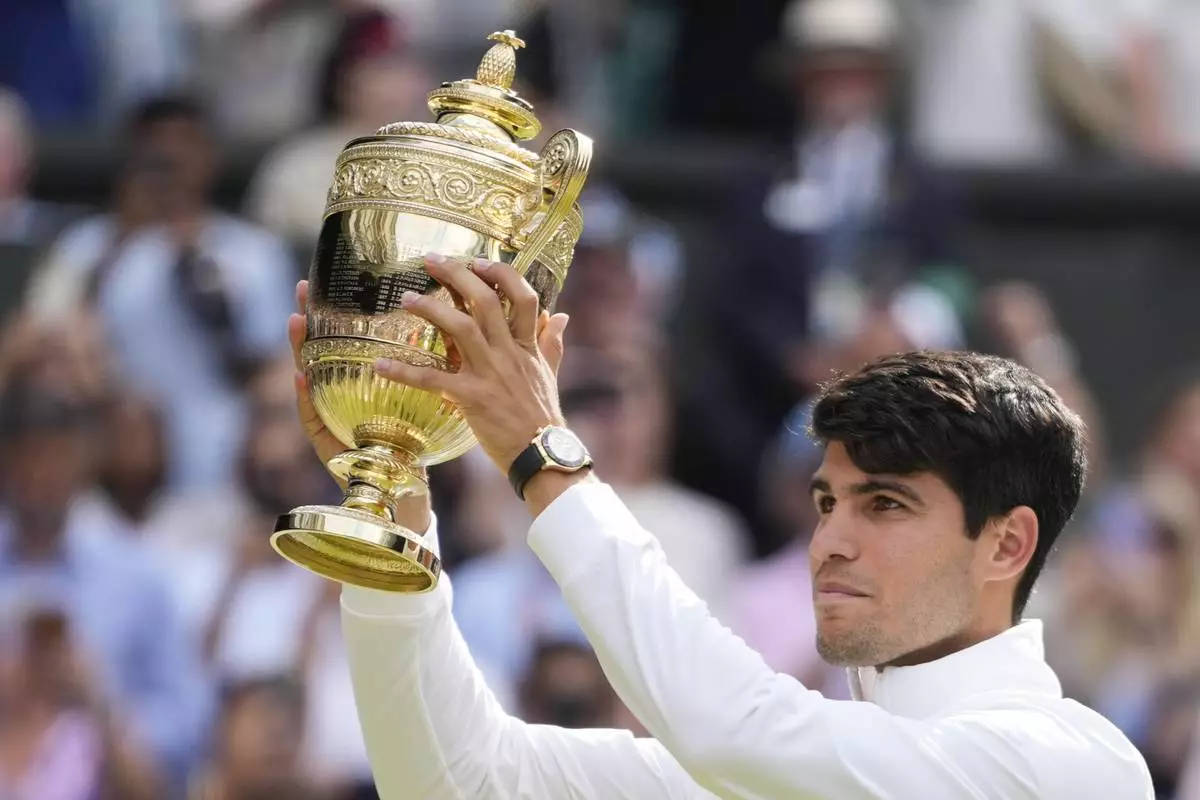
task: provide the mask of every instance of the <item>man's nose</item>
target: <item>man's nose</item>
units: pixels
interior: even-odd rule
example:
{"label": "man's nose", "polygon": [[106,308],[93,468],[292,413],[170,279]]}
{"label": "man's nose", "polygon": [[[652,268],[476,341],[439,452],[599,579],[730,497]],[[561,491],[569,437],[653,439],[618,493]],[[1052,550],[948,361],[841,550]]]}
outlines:
{"label": "man's nose", "polygon": [[843,511],[836,509],[821,518],[812,536],[810,543],[810,556],[818,564],[834,558],[840,558],[846,560],[856,560],[859,555],[859,547],[852,514],[847,510]]}

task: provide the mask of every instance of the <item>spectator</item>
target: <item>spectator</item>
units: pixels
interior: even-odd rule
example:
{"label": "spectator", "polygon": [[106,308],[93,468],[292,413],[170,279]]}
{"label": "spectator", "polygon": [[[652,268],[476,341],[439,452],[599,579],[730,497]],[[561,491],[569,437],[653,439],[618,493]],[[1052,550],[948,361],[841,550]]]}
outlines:
{"label": "spectator", "polygon": [[[64,800],[88,800],[99,792],[102,775],[102,748],[97,722],[87,711],[70,708],[59,686],[69,680],[58,651],[73,649],[62,640],[65,627],[64,617],[47,609],[20,611],[15,607],[2,609],[0,623],[0,794],[15,800],[41,800],[52,797]],[[8,604],[16,607],[15,598],[8,597]]]}
{"label": "spectator", "polygon": [[286,678],[264,677],[230,683],[222,693],[212,761],[207,770],[194,777],[187,800],[256,800],[270,798],[287,798],[291,800],[315,800],[318,796],[304,776],[301,766],[302,733],[305,729],[306,715],[303,688]]}
{"label": "spectator", "polygon": [[15,800],[92,800],[97,797],[112,797],[127,800],[158,800],[165,790],[158,775],[117,721],[121,712],[108,708],[86,664],[81,663],[81,646],[71,636],[65,599],[37,582],[9,583],[0,614],[0,759],[0,790]]}
{"label": "spectator", "polygon": [[234,477],[234,462],[246,419],[241,387],[258,362],[272,357],[286,348],[285,325],[292,303],[294,271],[287,249],[273,236],[213,208],[210,201],[216,153],[203,110],[189,100],[163,97],[144,104],[134,115],[129,128],[130,157],[120,182],[116,211],[81,222],[66,232],[36,277],[27,303],[34,314],[71,318],[81,308],[95,307],[111,344],[120,380],[134,391],[156,402],[165,412],[171,461],[167,477],[172,490],[210,490],[229,485]]}
{"label": "spectator", "polygon": [[12,587],[29,580],[51,584],[62,603],[64,620],[69,627],[75,681],[112,712],[121,739],[147,748],[139,755],[169,780],[179,780],[197,754],[208,708],[199,663],[182,633],[166,580],[125,531],[87,525],[73,505],[90,483],[95,458],[94,417],[90,409],[74,397],[18,384],[7,387],[0,409],[0,487],[4,503],[0,515],[0,584]]}
{"label": "spectator", "polygon": [[336,487],[307,447],[291,396],[294,367],[289,359],[265,366],[249,385],[249,432],[240,456],[240,486],[247,495],[247,512],[226,538],[214,537],[193,544],[186,561],[178,562],[177,586],[186,591],[189,622],[203,632],[204,652],[216,675],[223,680],[287,672],[298,667],[305,618],[322,593],[321,579],[284,561],[271,549],[270,538],[276,518],[296,506],[331,499]]}
{"label": "spectator", "polygon": [[351,139],[372,134],[389,122],[429,119],[424,97],[433,85],[420,58],[414,52],[412,43],[404,41],[400,27],[390,16],[378,11],[365,11],[348,17],[324,62],[319,79],[317,127],[284,143],[270,154],[259,169],[248,192],[247,213],[252,218],[292,242],[307,245],[316,244],[336,158]]}
{"label": "spectator", "polygon": [[170,492],[167,487],[168,445],[163,414],[154,403],[128,393],[117,392],[107,399],[101,408],[102,438],[98,489],[88,501],[87,511],[98,515],[109,524],[128,529],[152,551],[166,570],[177,578],[172,585],[181,590],[192,585],[193,561],[197,552],[213,544],[232,548],[235,532],[246,514],[244,497],[226,488],[207,492]]}
{"label": "spectator", "polygon": [[521,718],[530,723],[580,729],[611,727],[617,700],[595,656],[589,648],[573,640],[567,641],[542,640],[534,644],[530,667],[521,684]]}
{"label": "spectator", "polygon": [[646,218],[614,187],[600,184],[586,188],[579,201],[586,221],[557,308],[572,317],[572,343],[577,346],[601,347],[628,326],[665,323],[675,309],[681,269],[678,241],[670,228]]}
{"label": "spectator", "polygon": [[[810,337],[837,337],[853,329],[862,297],[885,295],[928,270],[958,268],[956,213],[946,181],[908,147],[893,118],[898,79],[898,23],[888,0],[794,0],[785,16],[784,40],[776,48],[776,73],[792,93],[799,124],[776,172],[750,176],[721,200],[731,209],[723,224],[719,252],[697,260],[693,267],[687,312],[695,321],[689,340],[703,343],[693,348],[682,412],[686,427],[710,433],[680,442],[679,464],[684,481],[753,514],[746,502],[757,491],[759,455],[790,408],[810,389],[789,379],[789,370]],[[773,550],[780,534],[765,524],[755,526],[760,553]]]}
{"label": "spectator", "polygon": [[668,561],[688,586],[720,617],[737,573],[747,556],[749,537],[741,519],[727,506],[677,483],[667,473],[669,446],[674,428],[670,389],[670,357],[660,336],[647,327],[628,327],[620,338],[612,338],[604,349],[592,353],[576,350],[571,361],[563,366],[563,405],[576,429],[585,431],[603,469],[605,480],[612,484],[635,517],[658,538]]}

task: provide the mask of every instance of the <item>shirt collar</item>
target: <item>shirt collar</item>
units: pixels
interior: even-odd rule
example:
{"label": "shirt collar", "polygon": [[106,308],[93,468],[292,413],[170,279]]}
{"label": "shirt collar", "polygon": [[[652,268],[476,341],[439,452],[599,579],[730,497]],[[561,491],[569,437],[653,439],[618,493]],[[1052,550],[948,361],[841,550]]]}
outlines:
{"label": "shirt collar", "polygon": [[849,673],[851,693],[855,700],[872,702],[899,716],[915,719],[924,719],[942,714],[971,697],[997,691],[1022,692],[1062,697],[1062,689],[1057,677],[1045,660],[1041,620],[1026,620],[994,637],[932,662],[906,667],[891,667],[878,670],[873,667],[850,668]]}

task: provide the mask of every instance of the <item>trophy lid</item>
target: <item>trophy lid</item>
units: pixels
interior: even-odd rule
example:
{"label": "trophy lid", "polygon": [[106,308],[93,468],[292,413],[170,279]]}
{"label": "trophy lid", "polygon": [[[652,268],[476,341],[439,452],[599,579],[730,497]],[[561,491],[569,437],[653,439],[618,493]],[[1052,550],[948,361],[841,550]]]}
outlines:
{"label": "trophy lid", "polygon": [[534,114],[532,105],[514,92],[511,88],[516,74],[516,50],[525,46],[525,42],[519,38],[513,29],[492,33],[487,39],[496,42],[481,59],[475,78],[443,83],[429,95],[428,106],[440,123],[452,126],[482,129],[493,128],[493,132],[505,134],[510,141],[523,141],[537,136],[541,129],[541,123]]}

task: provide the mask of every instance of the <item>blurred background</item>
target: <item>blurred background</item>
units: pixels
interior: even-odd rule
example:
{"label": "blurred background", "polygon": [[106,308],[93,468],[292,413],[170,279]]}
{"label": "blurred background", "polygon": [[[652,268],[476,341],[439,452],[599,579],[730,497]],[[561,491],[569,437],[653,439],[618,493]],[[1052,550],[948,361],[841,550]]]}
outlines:
{"label": "blurred background", "polygon": [[[1093,472],[1083,508],[1062,541],[1029,611],[1046,621],[1048,653],[1069,694],[1109,715],[1146,753],[1161,797],[1200,800],[1200,276],[1200,4],[1191,0],[766,0],[734,6],[676,0],[7,0],[0,8],[0,659],[0,796],[17,800],[374,798],[338,629],[337,589],[281,561],[268,546],[275,515],[297,504],[340,499],[296,423],[284,325],[315,240],[334,159],[346,141],[391,121],[428,118],[424,95],[440,81],[472,76],[489,32],[514,27],[529,45],[518,55],[518,90],[535,104],[548,133],[569,125],[595,136],[598,154],[583,204],[586,224],[559,308],[573,316],[561,382],[564,408],[612,482],[691,587],[776,667],[835,697],[846,697],[845,681],[815,655],[805,540],[813,523],[805,486],[819,455],[803,436],[808,399],[821,379],[881,354],[919,347],[984,349],[1019,359],[1048,379],[1090,424]],[[485,676],[511,712],[540,723],[639,727],[613,695],[552,582],[522,543],[529,519],[499,473],[475,451],[432,472],[445,554],[456,585],[456,615]]]}

